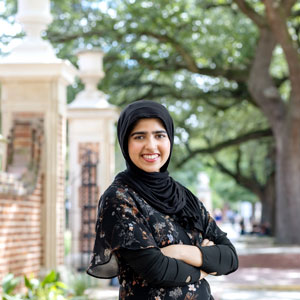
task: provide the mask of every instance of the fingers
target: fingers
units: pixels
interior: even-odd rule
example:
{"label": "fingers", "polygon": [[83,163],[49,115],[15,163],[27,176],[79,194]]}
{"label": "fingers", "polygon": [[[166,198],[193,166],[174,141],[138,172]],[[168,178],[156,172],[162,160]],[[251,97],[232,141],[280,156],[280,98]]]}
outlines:
{"label": "fingers", "polygon": [[200,273],[201,273],[200,277],[200,281],[201,280],[207,276],[208,276],[208,273],[205,272],[201,270]]}
{"label": "fingers", "polygon": [[207,239],[204,239],[201,244],[201,246],[204,246],[202,247],[207,246],[211,246],[215,245],[214,242]]}

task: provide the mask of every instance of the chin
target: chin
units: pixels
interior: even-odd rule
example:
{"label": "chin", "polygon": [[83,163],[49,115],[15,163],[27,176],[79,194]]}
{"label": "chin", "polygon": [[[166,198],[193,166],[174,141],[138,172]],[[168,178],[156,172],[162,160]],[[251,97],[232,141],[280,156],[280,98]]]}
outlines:
{"label": "chin", "polygon": [[158,172],[160,171],[156,169],[158,168],[141,168],[142,170],[149,173],[154,172]]}

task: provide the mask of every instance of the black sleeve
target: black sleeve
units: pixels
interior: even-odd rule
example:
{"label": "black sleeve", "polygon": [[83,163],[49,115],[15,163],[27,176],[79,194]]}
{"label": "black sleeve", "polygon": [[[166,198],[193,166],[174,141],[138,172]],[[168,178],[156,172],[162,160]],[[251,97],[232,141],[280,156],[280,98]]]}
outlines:
{"label": "black sleeve", "polygon": [[238,257],[236,251],[234,247],[228,238],[224,235],[218,238],[215,242],[215,246],[198,247],[202,253],[202,257],[203,263],[201,269],[208,273],[217,272],[217,275],[226,275],[235,271],[238,267]]}
{"label": "black sleeve", "polygon": [[119,249],[119,253],[134,271],[143,278],[148,281],[150,285],[157,286],[174,287],[178,286],[182,286],[199,281],[200,277],[200,269],[187,264],[182,261],[172,258],[163,255],[161,251],[157,248],[149,248],[147,249],[137,250]]}

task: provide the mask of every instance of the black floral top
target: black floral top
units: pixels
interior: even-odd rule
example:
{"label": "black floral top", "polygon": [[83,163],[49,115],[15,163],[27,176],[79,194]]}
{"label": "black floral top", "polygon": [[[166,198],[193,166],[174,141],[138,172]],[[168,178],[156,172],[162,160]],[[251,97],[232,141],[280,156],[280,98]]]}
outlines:
{"label": "black floral top", "polygon": [[165,300],[169,299],[188,300],[194,300],[198,299],[205,300],[213,299],[210,293],[210,288],[205,278],[194,283],[176,287],[153,286],[138,274],[137,275],[121,256],[119,250],[123,249],[134,250],[138,250],[152,248],[161,248],[168,245],[175,244],[191,244],[201,248],[201,243],[204,238],[208,238],[214,242],[227,235],[220,230],[200,201],[199,204],[202,212],[203,224],[205,224],[205,232],[201,233],[189,230],[183,230],[175,216],[164,215],[152,207],[135,192],[129,187],[121,182],[115,181],[105,192],[101,198],[99,203],[98,216],[96,227],[96,237],[93,256],[87,273],[93,276],[101,278],[111,278],[118,275],[120,284],[120,290],[119,299],[126,300],[130,299],[143,300]]}

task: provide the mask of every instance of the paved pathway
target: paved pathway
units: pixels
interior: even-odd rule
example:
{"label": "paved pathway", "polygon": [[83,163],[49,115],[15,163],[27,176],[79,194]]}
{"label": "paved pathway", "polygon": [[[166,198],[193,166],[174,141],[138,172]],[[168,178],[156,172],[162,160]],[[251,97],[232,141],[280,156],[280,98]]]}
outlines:
{"label": "paved pathway", "polygon": [[[216,300],[300,300],[300,268],[296,268],[292,265],[284,268],[241,268],[234,273],[227,276],[209,276],[208,280],[211,286],[212,293]],[[228,233],[229,238],[233,241],[237,249],[238,255],[249,255],[256,259],[259,254],[263,255],[272,254],[269,256],[276,254],[282,254],[299,255],[300,251],[300,247],[283,247],[274,246],[271,239],[252,236],[239,237],[229,223],[221,225],[224,231]]]}
{"label": "paved pathway", "polygon": [[219,277],[209,276],[208,280],[211,286],[212,293],[216,300],[235,300],[233,299],[242,300],[263,300],[267,299],[272,300],[282,299],[289,300],[296,299],[300,300],[300,270],[290,269],[283,269],[251,268],[243,268],[234,273],[227,276],[223,276]]}

